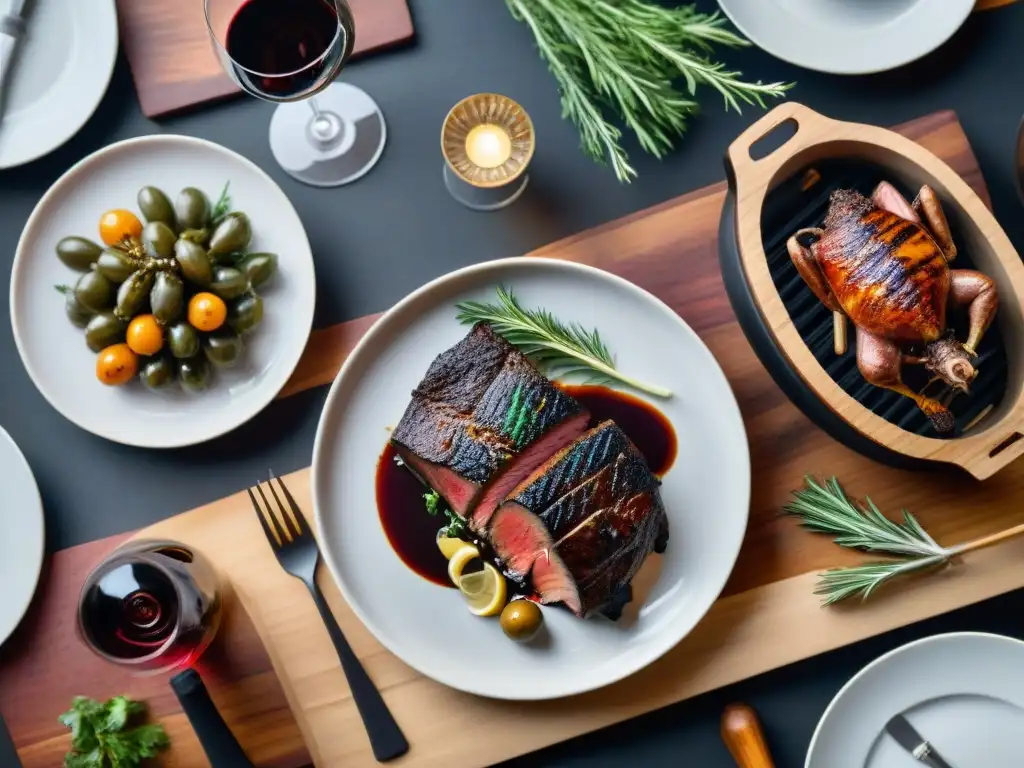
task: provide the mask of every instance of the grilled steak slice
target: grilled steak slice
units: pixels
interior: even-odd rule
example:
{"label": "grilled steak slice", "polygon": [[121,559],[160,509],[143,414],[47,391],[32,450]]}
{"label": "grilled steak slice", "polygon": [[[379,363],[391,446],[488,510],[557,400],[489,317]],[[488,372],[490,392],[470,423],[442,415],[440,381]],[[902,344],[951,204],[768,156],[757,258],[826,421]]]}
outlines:
{"label": "grilled steak slice", "polygon": [[664,551],[668,536],[667,520],[658,489],[660,483],[650,471],[642,455],[614,423],[606,421],[565,448],[520,485],[494,515],[489,536],[492,546],[513,576],[523,579],[530,575],[534,589],[545,603],[562,602],[580,616],[598,611],[611,603],[628,585],[652,550]]}
{"label": "grilled steak slice", "polygon": [[497,503],[526,475],[582,432],[590,416],[586,410],[540,374],[518,350],[486,326],[480,323],[457,344],[437,357],[412,395],[412,399],[391,438],[402,460],[423,482],[440,493],[454,512],[467,519],[476,530],[483,531]]}

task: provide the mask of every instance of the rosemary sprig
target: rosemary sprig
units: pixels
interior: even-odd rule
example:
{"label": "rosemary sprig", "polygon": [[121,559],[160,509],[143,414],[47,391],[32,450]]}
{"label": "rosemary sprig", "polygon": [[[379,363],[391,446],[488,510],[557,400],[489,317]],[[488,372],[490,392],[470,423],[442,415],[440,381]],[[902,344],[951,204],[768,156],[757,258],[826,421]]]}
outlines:
{"label": "rosemary sprig", "polygon": [[[672,148],[674,141],[685,133],[687,120],[699,108],[694,98],[699,85],[719,91],[727,109],[740,110],[742,104],[765,106],[765,97],[781,97],[793,84],[743,81],[742,75],[706,58],[715,44],[736,49],[750,43],[726,28],[721,13],[703,14],[692,5],[669,7],[646,0],[505,0],[514,17],[530,28],[540,53],[558,82],[564,115],[577,125],[585,153],[599,162],[610,162],[619,181],[629,181],[637,175],[620,143],[621,130],[607,119],[605,110],[610,109],[633,131],[645,151],[660,158]],[[685,84],[685,93],[673,83],[681,77]]]}
{"label": "rosemary sprig", "polygon": [[834,477],[821,486],[812,477],[805,477],[805,488],[794,492],[792,501],[784,506],[783,511],[800,519],[801,525],[813,531],[833,535],[835,544],[868,552],[877,552],[900,558],[829,570],[822,574],[814,593],[825,596],[824,605],[830,605],[854,595],[866,600],[875,590],[896,577],[946,564],[953,557],[975,547],[969,544],[948,548],[940,546],[922,527],[909,511],[902,510],[902,522],[895,522],[885,517],[868,497],[861,505],[850,499]]}
{"label": "rosemary sprig", "polygon": [[596,329],[589,331],[576,323],[564,324],[545,309],[528,310],[521,307],[511,291],[500,285],[497,289],[498,303],[493,304],[471,301],[459,303],[457,320],[468,326],[486,322],[496,332],[518,348],[543,372],[550,377],[575,373],[589,373],[588,383],[606,383],[615,380],[655,397],[670,398],[673,392],[662,387],[646,384],[623,374],[616,369],[614,359]]}
{"label": "rosemary sprig", "polygon": [[217,222],[230,211],[231,203],[231,198],[229,193],[230,179],[225,184],[218,199],[212,207],[210,218],[210,222]]}

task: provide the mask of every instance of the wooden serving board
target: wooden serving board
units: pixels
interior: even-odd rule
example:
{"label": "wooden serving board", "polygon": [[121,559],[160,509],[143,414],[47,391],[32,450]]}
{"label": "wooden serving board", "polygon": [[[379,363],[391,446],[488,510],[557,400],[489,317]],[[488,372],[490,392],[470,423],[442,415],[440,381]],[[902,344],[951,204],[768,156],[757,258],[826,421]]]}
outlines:
{"label": "wooden serving board", "polygon": [[[351,613],[326,572],[319,578],[342,627],[396,714],[413,747],[400,766],[486,766],[903,625],[1024,586],[1024,539],[975,553],[947,571],[883,593],[868,603],[823,610],[813,591],[817,570],[855,561],[856,556],[780,517],[779,509],[805,474],[837,475],[853,494],[869,494],[886,511],[908,506],[941,543],[950,544],[1004,529],[1024,519],[1024,461],[1017,462],[983,484],[948,469],[911,473],[877,465],[828,438],[792,405],[760,365],[733,317],[718,270],[716,234],[726,187],[720,183],[540,249],[534,255],[583,262],[612,271],[649,290],[674,308],[696,331],[719,360],[737,396],[749,436],[753,473],[752,517],[737,566],[721,598],[686,640],[653,665],[619,684],[566,701],[519,703],[486,700],[452,691],[421,676],[385,651]],[[265,644],[316,766],[375,766],[332,646],[302,585],[279,569],[243,492],[152,526],[143,535],[177,538],[209,554],[232,582],[257,631],[237,626],[226,639],[249,659]],[[0,653],[0,708],[27,768],[54,766],[67,742],[53,720],[74,693],[152,690],[114,670],[67,678],[73,666],[61,655],[75,643],[68,596],[77,594],[84,570],[68,564],[97,561],[115,542],[108,539],[56,554],[33,615]],[[261,673],[244,665],[220,672],[224,682],[213,692],[244,745],[260,765],[286,765],[302,749],[278,700],[245,695]],[[331,381],[348,352],[372,323],[372,316],[315,332],[284,396]],[[902,125],[898,130],[943,157],[988,203],[988,197],[974,156],[953,112],[943,112]],[[206,764],[190,731],[180,726],[174,702],[158,697],[155,708],[174,728],[175,747],[167,765],[192,768]],[[308,469],[284,478],[302,507],[311,516]],[[54,600],[65,600],[65,610],[56,611]]]}
{"label": "wooden serving board", "polygon": [[[238,93],[216,56],[208,29],[202,0],[117,0],[121,37],[135,83],[143,113],[154,118]],[[415,33],[407,0],[349,0],[355,20],[356,34],[354,57],[409,41]]]}

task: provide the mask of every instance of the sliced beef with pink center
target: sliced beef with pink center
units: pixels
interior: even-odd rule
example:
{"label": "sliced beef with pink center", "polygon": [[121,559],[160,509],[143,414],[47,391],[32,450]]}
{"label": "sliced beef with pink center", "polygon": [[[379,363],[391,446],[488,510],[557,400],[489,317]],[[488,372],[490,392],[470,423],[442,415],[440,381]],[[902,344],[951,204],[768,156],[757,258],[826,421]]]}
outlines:
{"label": "sliced beef with pink center", "polygon": [[497,503],[526,475],[582,432],[589,418],[587,411],[538,372],[520,352],[482,323],[476,326],[463,340],[437,357],[416,389],[403,417],[392,434],[392,441],[404,463],[426,484],[440,493],[456,513],[471,520],[472,526],[482,532]]}

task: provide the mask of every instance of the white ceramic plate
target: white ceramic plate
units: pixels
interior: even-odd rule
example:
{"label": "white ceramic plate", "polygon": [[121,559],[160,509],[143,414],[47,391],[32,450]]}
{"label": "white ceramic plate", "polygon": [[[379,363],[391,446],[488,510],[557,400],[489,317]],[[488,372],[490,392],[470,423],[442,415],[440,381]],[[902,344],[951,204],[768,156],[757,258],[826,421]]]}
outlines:
{"label": "white ceramic plate", "polygon": [[869,664],[843,687],[826,710],[812,738],[805,768],[906,768],[919,764],[883,731],[886,723],[893,716],[902,712],[915,728],[952,766],[995,768],[1020,768],[1024,728],[1024,643],[1013,638],[981,633],[952,633],[919,640],[898,648]]}
{"label": "white ceramic plate", "polygon": [[[16,343],[28,373],[44,397],[68,419],[94,434],[128,445],[157,448],[179,447],[212,439],[248,421],[270,403],[289,378],[302,353],[311,328],[315,301],[314,265],[308,239],[295,209],[272,179],[250,161],[221,146],[200,139],[169,135],[154,135],[121,142],[94,153],[67,171],[37,204],[19,240],[11,280],[11,317]],[[53,289],[56,284],[73,284],[79,275],[59,261],[53,248],[63,236],[77,234],[98,242],[98,219],[105,209],[128,208],[137,211],[136,197],[140,186],[156,185],[172,198],[185,186],[197,186],[215,200],[228,180],[234,209],[248,213],[253,225],[252,250],[275,252],[279,257],[279,271],[264,291],[264,321],[247,339],[242,361],[230,371],[215,371],[216,381],[203,393],[189,394],[175,386],[162,393],[151,393],[137,381],[121,387],[106,387],[95,378],[95,355],[86,347],[83,331],[73,326],[64,314],[62,297]]]}
{"label": "white ceramic plate", "polygon": [[10,636],[28,609],[38,581],[44,554],[44,516],[40,495],[29,465],[10,436],[0,427],[0,583],[2,591],[0,602],[0,646]]}
{"label": "white ceramic plate", "polygon": [[114,0],[28,0],[26,34],[21,38],[5,88],[6,106],[0,116],[0,169],[20,165],[46,154],[63,144],[78,131],[95,111],[108,87],[118,50],[118,29]]}
{"label": "white ceramic plate", "polygon": [[[631,283],[602,271],[566,262],[533,258],[515,258],[477,265],[447,275],[414,292],[382,317],[352,352],[331,389],[317,430],[311,484],[323,556],[350,606],[383,645],[422,674],[465,692],[505,699],[546,699],[571,695],[613,683],[653,662],[687,635],[717,598],[733,567],[746,527],[750,494],[749,453],[740,412],[725,376],[698,336],[666,305]],[[634,620],[577,619],[561,607],[544,609],[550,645],[517,645],[504,637],[497,622],[472,616],[457,591],[432,584],[408,569],[390,547],[376,511],[374,479],[376,462],[410,398],[433,358],[469,332],[455,320],[455,303],[469,299],[493,301],[496,285],[510,286],[525,307],[546,307],[559,318],[598,328],[624,372],[675,391],[674,399],[652,401],[672,422],[679,441],[678,455],[661,488],[672,534],[657,577]]]}
{"label": "white ceramic plate", "polygon": [[720,6],[742,33],[757,45],[778,58],[809,69],[836,74],[863,74],[886,71],[904,65],[929,53],[947,41],[964,22],[974,6],[976,0],[720,0]]}

